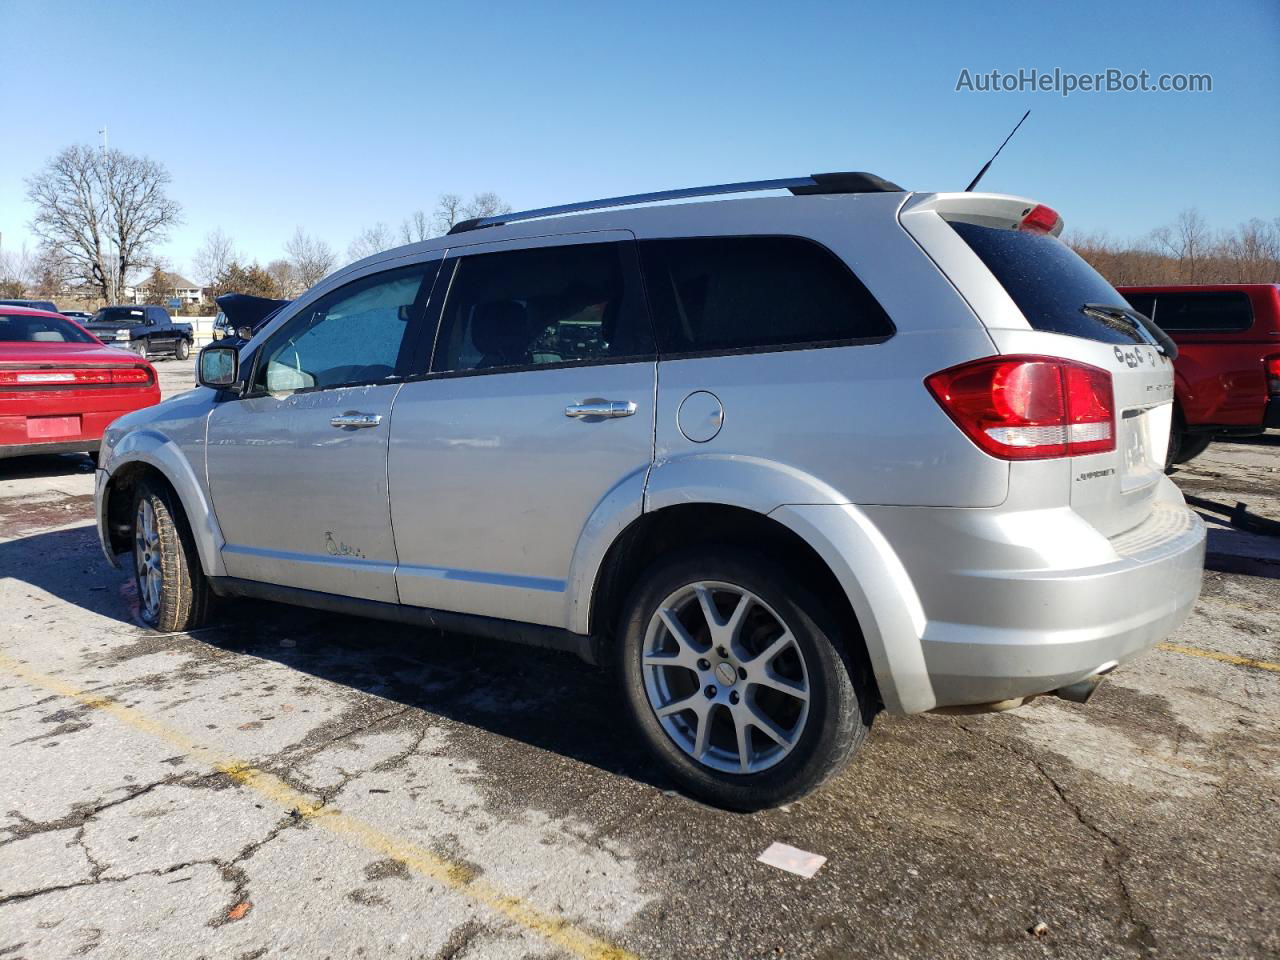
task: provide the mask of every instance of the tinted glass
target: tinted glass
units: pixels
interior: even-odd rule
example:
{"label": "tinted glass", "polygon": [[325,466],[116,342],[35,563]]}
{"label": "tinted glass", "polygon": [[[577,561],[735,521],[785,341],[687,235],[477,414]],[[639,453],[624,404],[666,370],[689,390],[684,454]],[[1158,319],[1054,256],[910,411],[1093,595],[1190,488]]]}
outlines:
{"label": "tinted glass", "polygon": [[1153,317],[1159,326],[1170,332],[1242,332],[1252,327],[1253,317],[1251,302],[1246,294],[1231,292],[1206,292],[1202,293],[1159,293],[1156,297],[1155,309],[1157,315]]}
{"label": "tinted glass", "polygon": [[560,246],[471,256],[460,259],[443,312],[432,369],[438,371],[497,369],[651,356],[654,350],[637,289],[627,282],[621,243]]}
{"label": "tinted glass", "polygon": [[438,262],[376,274],[347,285],[304,307],[267,341],[255,378],[255,387],[275,393],[359,383],[375,383],[393,378],[409,322],[418,312],[437,270]]}
{"label": "tinted glass", "polygon": [[888,337],[895,329],[885,312],[851,271],[823,246],[795,237],[715,237],[644,241],[640,247],[660,353],[750,350]]}
{"label": "tinted glass", "polygon": [[21,306],[35,309],[46,310],[50,312],[59,312],[55,304],[50,301],[42,301],[18,299],[0,300],[0,306]]}
{"label": "tinted glass", "polygon": [[1150,318],[1154,318],[1154,304],[1155,298],[1154,294],[1146,293],[1125,293],[1125,298],[1135,310]]}
{"label": "tinted glass", "polygon": [[1082,309],[1086,304],[1124,307],[1128,302],[1106,280],[1055,236],[955,221],[949,224],[970,246],[1004,288],[1033,329],[1109,343],[1151,343],[1149,336],[1136,325],[1123,320],[1085,313]]}
{"label": "tinted glass", "polygon": [[108,307],[100,309],[94,316],[93,323],[110,323],[122,325],[142,323],[145,317],[145,310],[141,307]]}
{"label": "tinted glass", "polygon": [[0,342],[95,343],[95,338],[83,331],[72,322],[51,317],[21,315],[0,313]]}

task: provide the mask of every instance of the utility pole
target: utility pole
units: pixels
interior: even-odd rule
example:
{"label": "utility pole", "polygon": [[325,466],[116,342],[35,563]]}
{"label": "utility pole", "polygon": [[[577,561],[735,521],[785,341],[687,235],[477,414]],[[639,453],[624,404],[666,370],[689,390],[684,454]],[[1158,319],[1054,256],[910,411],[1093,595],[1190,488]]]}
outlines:
{"label": "utility pole", "polygon": [[[117,275],[119,263],[119,251],[118,242],[113,234],[111,238],[116,257],[110,266],[109,289],[111,304],[118,302]],[[101,149],[104,161],[109,151],[108,142],[108,129],[105,125],[98,132],[102,139]]]}

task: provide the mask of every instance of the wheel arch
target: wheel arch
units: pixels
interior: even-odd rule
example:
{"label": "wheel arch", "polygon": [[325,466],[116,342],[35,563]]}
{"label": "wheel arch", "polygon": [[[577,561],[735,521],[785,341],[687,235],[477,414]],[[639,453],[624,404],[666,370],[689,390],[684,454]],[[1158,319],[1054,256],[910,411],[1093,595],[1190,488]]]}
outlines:
{"label": "wheel arch", "polygon": [[602,663],[607,657],[606,648],[616,640],[617,625],[633,584],[647,567],[671,551],[707,544],[738,546],[767,554],[807,583],[840,624],[847,654],[866,668],[881,701],[892,709],[901,709],[892,676],[884,671],[874,650],[882,640],[869,609],[857,610],[857,601],[820,550],[783,514],[776,517],[741,506],[712,502],[676,504],[645,513],[628,525],[613,542],[600,565],[590,595],[588,629],[596,646],[596,659]]}
{"label": "wheel arch", "polygon": [[105,542],[114,554],[129,549],[128,533],[132,525],[132,503],[137,484],[146,480],[162,483],[174,494],[193,537],[204,573],[208,576],[225,575],[221,559],[222,535],[204,487],[199,481],[197,472],[178,447],[162,435],[149,431],[137,431],[127,435],[112,452],[109,476],[105,483],[100,506]]}

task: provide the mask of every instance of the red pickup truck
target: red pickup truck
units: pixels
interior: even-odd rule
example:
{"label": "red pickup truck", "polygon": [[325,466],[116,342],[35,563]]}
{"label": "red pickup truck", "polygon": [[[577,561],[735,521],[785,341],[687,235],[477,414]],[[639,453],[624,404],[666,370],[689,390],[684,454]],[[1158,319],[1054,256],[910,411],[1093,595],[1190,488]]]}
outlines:
{"label": "red pickup truck", "polygon": [[1212,284],[1194,285],[1117,287],[1135,309],[1154,320],[1179,346],[1175,367],[1175,410],[1168,457],[1169,465],[1188,461],[1203,452],[1215,436],[1259,434],[1268,427],[1280,428],[1280,284]]}

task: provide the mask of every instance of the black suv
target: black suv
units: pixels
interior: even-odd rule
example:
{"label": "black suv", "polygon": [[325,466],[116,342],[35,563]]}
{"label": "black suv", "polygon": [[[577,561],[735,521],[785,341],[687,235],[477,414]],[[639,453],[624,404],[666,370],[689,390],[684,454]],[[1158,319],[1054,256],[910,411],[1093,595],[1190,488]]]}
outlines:
{"label": "black suv", "polygon": [[131,349],[145,357],[170,355],[182,360],[189,358],[193,341],[193,331],[190,323],[176,323],[163,307],[152,305],[112,306],[102,308],[84,326],[106,343]]}

